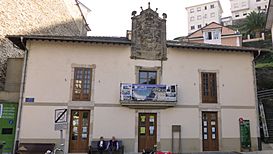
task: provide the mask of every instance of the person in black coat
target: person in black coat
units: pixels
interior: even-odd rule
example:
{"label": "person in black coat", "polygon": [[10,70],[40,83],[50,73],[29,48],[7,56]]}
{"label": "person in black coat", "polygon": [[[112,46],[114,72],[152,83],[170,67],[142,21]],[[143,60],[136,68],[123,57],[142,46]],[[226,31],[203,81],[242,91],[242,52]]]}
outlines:
{"label": "person in black coat", "polygon": [[103,154],[103,152],[106,148],[106,140],[105,142],[102,136],[100,137],[100,141],[98,141],[97,146],[97,148],[100,154]]}
{"label": "person in black coat", "polygon": [[112,139],[108,142],[107,150],[108,149],[110,154],[111,154],[116,151],[118,151],[119,147],[118,142],[113,135]]}

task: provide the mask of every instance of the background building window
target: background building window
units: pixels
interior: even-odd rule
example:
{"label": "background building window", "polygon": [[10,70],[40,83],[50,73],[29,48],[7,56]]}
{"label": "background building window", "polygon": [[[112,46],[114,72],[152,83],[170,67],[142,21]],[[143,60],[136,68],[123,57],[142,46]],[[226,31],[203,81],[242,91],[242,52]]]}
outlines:
{"label": "background building window", "polygon": [[91,91],[91,74],[92,70],[91,68],[87,68],[77,67],[75,68],[74,69],[74,74],[73,89],[73,93],[72,100],[75,101],[90,101]]}
{"label": "background building window", "polygon": [[198,15],[197,18],[197,20],[201,20],[201,15]]}
{"label": "background building window", "polygon": [[194,9],[190,9],[190,13],[194,13]]}
{"label": "background building window", "polygon": [[234,8],[239,8],[239,7],[238,3],[234,3],[234,7],[233,5]]}
{"label": "background building window", "polygon": [[210,8],[213,9],[214,8],[214,4],[210,5]]}
{"label": "background building window", "polygon": [[256,0],[256,2],[260,2],[262,0]]}
{"label": "background building window", "polygon": [[194,30],[195,28],[195,26],[191,26],[191,30]]}
{"label": "background building window", "polygon": [[239,17],[239,14],[235,14],[235,17]]}
{"label": "background building window", "polygon": [[205,40],[212,40],[212,32],[205,32]]}
{"label": "background building window", "polygon": [[194,21],[194,17],[190,17],[190,21]]}
{"label": "background building window", "polygon": [[260,10],[261,10],[261,6],[258,6],[257,9]]}
{"label": "background building window", "polygon": [[202,87],[202,102],[205,103],[217,103],[217,88],[216,73],[211,73],[203,72],[201,73]]}
{"label": "background building window", "polygon": [[157,71],[141,71],[140,69],[139,74],[139,84],[157,84]]}
{"label": "background building window", "polygon": [[219,31],[214,31],[213,34],[213,39],[215,40],[220,38],[220,35],[219,37],[220,33]]}
{"label": "background building window", "polygon": [[198,7],[197,10],[197,12],[200,12],[201,11],[201,7]]}
{"label": "background building window", "polygon": [[215,13],[211,13],[210,16],[211,17],[215,17]]}
{"label": "background building window", "polygon": [[242,7],[246,7],[247,5],[247,4],[244,0],[242,3]]}
{"label": "background building window", "polygon": [[205,6],[204,9],[207,10],[207,6]]}
{"label": "background building window", "polygon": [[207,14],[204,14],[204,18],[207,18]]}
{"label": "background building window", "polygon": [[198,29],[199,29],[203,26],[201,25],[202,24],[198,25]]}

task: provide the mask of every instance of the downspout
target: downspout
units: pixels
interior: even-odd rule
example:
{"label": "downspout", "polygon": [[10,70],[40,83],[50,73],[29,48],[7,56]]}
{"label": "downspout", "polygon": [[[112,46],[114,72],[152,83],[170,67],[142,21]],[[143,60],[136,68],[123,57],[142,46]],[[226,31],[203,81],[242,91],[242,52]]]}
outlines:
{"label": "downspout", "polygon": [[21,119],[23,103],[23,99],[25,90],[25,86],[26,72],[28,58],[28,54],[29,50],[26,47],[23,41],[25,39],[22,37],[20,37],[22,46],[24,47],[25,54],[24,58],[22,74],[20,88],[20,94],[19,99],[18,112],[17,117],[16,128],[15,139],[13,149],[14,153],[18,153],[19,143],[20,130],[21,124]]}
{"label": "downspout", "polygon": [[256,59],[260,56],[261,51],[259,48],[258,53],[258,54],[252,61],[252,66],[253,72],[254,82],[253,80],[254,85],[255,101],[256,112],[257,124],[256,123],[257,127],[257,134],[258,138],[257,136],[258,144],[258,150],[262,150],[261,140],[260,135],[260,127],[259,112],[259,108],[258,104],[259,105],[257,94],[257,87],[256,76],[255,63]]}

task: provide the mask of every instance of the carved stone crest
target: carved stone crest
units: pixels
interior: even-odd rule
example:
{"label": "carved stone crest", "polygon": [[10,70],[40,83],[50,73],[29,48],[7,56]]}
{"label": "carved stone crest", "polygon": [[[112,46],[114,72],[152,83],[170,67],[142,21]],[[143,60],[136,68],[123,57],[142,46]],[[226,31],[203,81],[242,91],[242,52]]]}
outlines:
{"label": "carved stone crest", "polygon": [[166,60],[167,58],[166,49],[166,14],[163,14],[163,19],[159,17],[157,12],[151,9],[149,4],[149,8],[141,11],[140,15],[136,16],[135,17],[136,11],[132,12],[133,17],[132,18],[132,37],[131,58],[133,59],[137,59],[158,60]]}

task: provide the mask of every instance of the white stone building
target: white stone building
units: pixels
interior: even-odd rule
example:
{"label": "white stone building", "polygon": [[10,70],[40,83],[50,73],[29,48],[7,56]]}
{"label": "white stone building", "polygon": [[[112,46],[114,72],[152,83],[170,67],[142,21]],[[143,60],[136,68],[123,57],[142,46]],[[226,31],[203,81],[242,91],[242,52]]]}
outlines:
{"label": "white stone building", "polygon": [[197,5],[186,7],[186,8],[188,15],[188,32],[189,34],[203,27],[212,22],[221,23],[221,19],[223,11],[220,3],[219,0],[215,1],[214,1]]}
{"label": "white stone building", "polygon": [[266,11],[268,7],[269,0],[230,0],[231,6],[232,19],[235,20],[244,19],[250,12],[255,11]]}
{"label": "white stone building", "polygon": [[[109,140],[113,136],[122,141],[125,148],[125,153],[137,153],[157,145],[159,150],[177,152],[224,151],[240,151],[240,132],[239,119],[250,120],[250,130],[251,150],[256,150],[258,145],[259,131],[256,101],[256,92],[254,60],[258,53],[258,49],[227,46],[187,43],[182,43],[175,41],[166,41],[166,17],[160,18],[156,12],[149,8],[137,15],[133,12],[132,23],[132,40],[125,37],[78,37],[56,36],[7,36],[15,45],[26,51],[23,80],[25,84],[22,91],[23,98],[20,103],[19,111],[21,124],[19,130],[19,138],[20,144],[49,143],[60,143],[59,132],[54,130],[54,113],[56,109],[67,109],[67,117],[68,129],[64,131],[65,153],[86,153],[91,142],[99,139],[100,135]],[[179,139],[177,132],[181,132],[181,138]]]}

